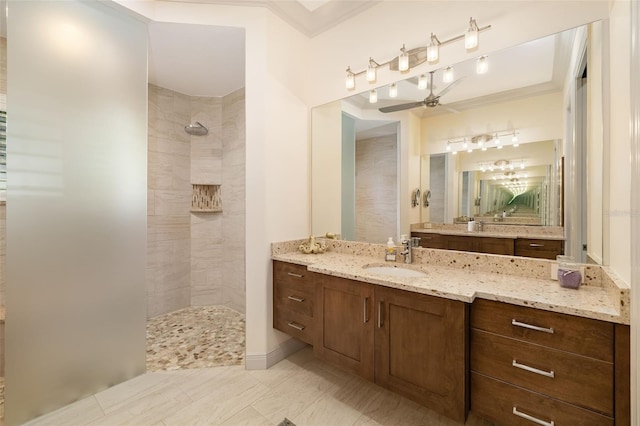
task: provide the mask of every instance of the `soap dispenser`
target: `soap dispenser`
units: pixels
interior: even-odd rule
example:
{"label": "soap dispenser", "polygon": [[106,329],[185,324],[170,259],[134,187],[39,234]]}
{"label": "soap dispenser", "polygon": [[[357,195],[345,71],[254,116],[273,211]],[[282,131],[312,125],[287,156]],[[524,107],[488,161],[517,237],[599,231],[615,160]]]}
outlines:
{"label": "soap dispenser", "polygon": [[387,243],[385,258],[386,261],[395,261],[396,259],[397,249],[392,237],[389,237]]}

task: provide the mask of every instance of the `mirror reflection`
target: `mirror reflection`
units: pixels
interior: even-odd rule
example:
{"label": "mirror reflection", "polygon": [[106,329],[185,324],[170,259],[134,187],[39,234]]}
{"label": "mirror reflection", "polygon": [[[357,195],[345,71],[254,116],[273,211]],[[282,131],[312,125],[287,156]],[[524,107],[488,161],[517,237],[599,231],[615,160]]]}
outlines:
{"label": "mirror reflection", "polygon": [[[581,178],[588,150],[578,147],[579,120],[591,113],[585,93],[577,102],[576,82],[586,85],[586,26],[570,30],[457,64],[447,64],[389,85],[360,93],[312,110],[312,230],[315,235],[338,229],[345,239],[383,243],[389,237],[409,233],[412,223],[454,224],[479,216],[484,222],[545,226],[567,226],[563,203],[569,194],[571,203],[582,207],[587,200],[578,198],[588,180]],[[322,185],[318,171],[326,167],[322,160],[330,146],[326,123],[327,113],[330,109],[348,116],[356,128],[361,125],[378,130],[377,136],[396,138],[397,172],[393,180],[397,193],[370,180],[357,182],[359,173],[343,175],[337,185]],[[359,191],[379,195],[387,204],[396,197],[395,215],[390,214],[359,233],[353,231],[367,214],[374,215],[373,206],[354,208]],[[573,219],[566,233],[573,241],[570,247],[580,247],[586,239],[586,227],[582,227],[584,236],[571,230],[582,226]],[[413,199],[416,189],[429,196],[428,202],[415,203]],[[343,195],[335,213],[336,205],[327,203],[331,192]],[[573,180],[568,189],[563,184],[563,175]],[[338,157],[344,168],[349,159]],[[587,209],[578,220],[586,222]],[[564,170],[565,164],[569,164],[572,170]],[[347,188],[356,188],[352,195]],[[357,160],[352,169],[359,168]]]}

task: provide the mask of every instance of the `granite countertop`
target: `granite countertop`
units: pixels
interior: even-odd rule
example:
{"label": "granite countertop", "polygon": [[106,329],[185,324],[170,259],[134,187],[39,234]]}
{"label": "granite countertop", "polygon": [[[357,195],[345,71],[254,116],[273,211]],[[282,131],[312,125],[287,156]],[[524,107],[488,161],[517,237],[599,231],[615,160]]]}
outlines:
{"label": "granite countertop", "polygon": [[530,233],[508,232],[484,231],[470,231],[462,230],[418,228],[413,230],[410,232],[439,234],[444,235],[455,235],[479,237],[507,238],[514,239],[520,238],[535,239],[558,240],[564,241],[564,237],[556,235]]}
{"label": "granite countertop", "polygon": [[[429,264],[415,264],[409,265],[393,262],[383,262],[382,258],[334,252],[329,252],[318,255],[309,255],[298,252],[289,252],[283,253],[273,252],[272,259],[306,266],[309,271],[430,295],[471,303],[477,298],[498,301],[550,311],[624,324],[629,324],[628,299],[628,289],[612,281],[614,288],[609,288],[599,285],[582,285],[579,290],[561,288],[557,281],[551,279],[535,278]],[[387,266],[404,267],[425,272],[427,277],[401,277],[381,275],[367,271],[366,266]],[[617,293],[619,300],[613,300]]]}

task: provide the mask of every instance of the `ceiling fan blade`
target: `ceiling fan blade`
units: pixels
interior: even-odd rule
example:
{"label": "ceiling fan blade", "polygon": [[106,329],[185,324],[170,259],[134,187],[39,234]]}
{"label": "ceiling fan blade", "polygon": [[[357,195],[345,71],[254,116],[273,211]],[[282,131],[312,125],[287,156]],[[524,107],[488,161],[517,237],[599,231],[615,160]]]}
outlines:
{"label": "ceiling fan blade", "polygon": [[379,111],[385,113],[400,111],[408,109],[414,108],[425,105],[424,101],[419,101],[421,102],[415,102],[402,104],[391,106],[379,108]]}
{"label": "ceiling fan blade", "polygon": [[441,91],[440,92],[437,96],[440,97],[444,95],[449,91],[452,89],[462,81],[464,77],[462,77],[458,79],[450,84]]}

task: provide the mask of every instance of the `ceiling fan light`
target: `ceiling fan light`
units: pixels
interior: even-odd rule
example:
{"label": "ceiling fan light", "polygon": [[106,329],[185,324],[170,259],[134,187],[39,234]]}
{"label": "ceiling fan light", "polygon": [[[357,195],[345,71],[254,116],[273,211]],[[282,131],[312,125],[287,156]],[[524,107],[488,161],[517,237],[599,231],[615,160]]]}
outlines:
{"label": "ceiling fan light", "polygon": [[482,56],[477,59],[476,66],[476,73],[479,74],[484,74],[488,72],[488,57],[486,56]]}
{"label": "ceiling fan light", "polygon": [[469,27],[465,35],[465,49],[469,50],[477,47],[479,42],[478,29],[476,22],[473,18],[470,18]]}
{"label": "ceiling fan light", "polygon": [[349,66],[346,71],[347,72],[346,76],[345,85],[348,90],[351,90],[355,89],[355,76],[353,72],[351,70]]}
{"label": "ceiling fan light", "polygon": [[369,92],[369,102],[372,103],[377,103],[378,99],[377,91],[374,89]]}
{"label": "ceiling fan light", "polygon": [[431,34],[431,42],[429,46],[427,48],[427,61],[430,62],[434,62],[438,61],[439,57],[439,45],[440,43],[437,37],[432,33]]}
{"label": "ceiling fan light", "polygon": [[392,98],[396,98],[398,95],[398,91],[396,83],[392,83],[389,87],[389,97]]}
{"label": "ceiling fan light", "polygon": [[418,89],[423,90],[427,89],[428,85],[428,82],[425,74],[423,74],[419,76],[418,81]]}
{"label": "ceiling fan light", "polygon": [[407,54],[405,46],[403,45],[401,49],[401,53],[398,58],[398,67],[399,71],[407,71],[409,68],[409,55]]}
{"label": "ceiling fan light", "polygon": [[450,67],[445,68],[443,72],[443,76],[442,78],[444,83],[448,83],[453,82],[454,78],[454,72],[453,67],[449,66]]}

